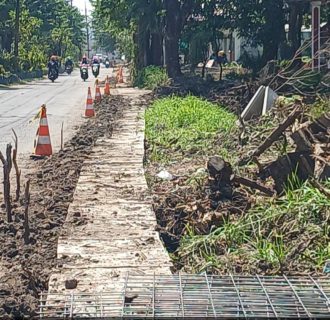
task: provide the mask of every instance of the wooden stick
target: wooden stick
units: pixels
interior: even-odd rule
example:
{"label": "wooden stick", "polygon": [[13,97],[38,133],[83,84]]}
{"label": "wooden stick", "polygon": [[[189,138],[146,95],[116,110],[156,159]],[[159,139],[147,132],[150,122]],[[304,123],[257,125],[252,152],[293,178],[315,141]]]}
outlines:
{"label": "wooden stick", "polygon": [[61,132],[61,150],[63,150],[63,127],[64,123],[62,121]]}
{"label": "wooden stick", "polygon": [[24,230],[24,242],[26,245],[29,244],[30,240],[30,235],[29,220],[28,213],[30,201],[30,194],[29,190],[30,186],[30,180],[27,180],[25,187],[25,203],[24,220],[24,224],[23,222]]}
{"label": "wooden stick", "polygon": [[13,151],[13,162],[16,174],[16,196],[15,201],[19,201],[20,195],[20,190],[21,188],[20,184],[21,172],[19,169],[17,162],[18,143],[18,140],[16,132],[12,129],[14,136],[15,147]]}
{"label": "wooden stick", "polygon": [[278,139],[281,135],[295,120],[302,112],[301,105],[297,105],[296,107],[291,113],[286,120],[281,123],[268,137],[252,154],[251,157],[257,157],[259,156],[269,148],[274,142],[278,140]]}
{"label": "wooden stick", "polygon": [[244,185],[253,189],[256,189],[266,194],[267,195],[272,196],[276,193],[274,191],[270,189],[265,187],[266,186],[261,185],[256,182],[252,180],[235,175],[234,174],[231,178],[231,181],[235,183],[240,183],[238,184]]}
{"label": "wooden stick", "polygon": [[7,144],[6,151],[6,160],[0,150],[0,159],[3,164],[3,170],[4,182],[3,180],[4,188],[4,202],[6,207],[7,219],[8,223],[10,223],[13,221],[12,218],[12,211],[10,193],[10,173],[12,166],[11,152],[12,148],[11,144]]}

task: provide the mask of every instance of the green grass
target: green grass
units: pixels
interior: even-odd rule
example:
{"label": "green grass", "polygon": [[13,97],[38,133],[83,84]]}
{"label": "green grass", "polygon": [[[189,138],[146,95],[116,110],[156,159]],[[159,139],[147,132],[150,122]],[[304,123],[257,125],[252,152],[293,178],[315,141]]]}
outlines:
{"label": "green grass", "polygon": [[153,104],[146,112],[145,116],[146,124],[146,135],[148,142],[151,147],[151,160],[161,162],[167,161],[173,152],[190,153],[202,153],[209,149],[215,142],[216,138],[220,145],[224,145],[229,139],[230,134],[235,130],[235,126],[236,116],[222,108],[216,105],[196,97],[189,96],[184,98],[177,97],[173,97],[157,100]]}
{"label": "green grass", "polygon": [[318,118],[327,112],[330,112],[330,101],[328,97],[326,96],[319,96],[314,104],[310,106],[310,108],[308,111],[312,118],[314,120]]}
{"label": "green grass", "polygon": [[154,66],[149,66],[145,68],[138,72],[137,78],[135,80],[135,85],[139,87],[139,88],[143,88],[153,90],[160,86],[164,86],[169,84],[169,78],[165,69],[160,67]]}
{"label": "green grass", "polygon": [[[304,182],[298,189],[293,190],[288,187],[284,196],[280,198],[267,200],[259,203],[242,216],[236,217],[231,220],[224,220],[222,225],[207,235],[195,235],[192,229],[182,241],[177,256],[177,260],[186,265],[188,271],[199,272],[206,270],[213,272],[223,272],[229,270],[234,271],[237,265],[244,266],[246,272],[260,272],[266,264],[267,273],[279,273],[287,268],[301,270],[301,265],[305,270],[321,272],[326,260],[330,259],[330,199],[318,189],[312,186],[309,182]],[[330,180],[322,184],[326,189],[330,190]]]}

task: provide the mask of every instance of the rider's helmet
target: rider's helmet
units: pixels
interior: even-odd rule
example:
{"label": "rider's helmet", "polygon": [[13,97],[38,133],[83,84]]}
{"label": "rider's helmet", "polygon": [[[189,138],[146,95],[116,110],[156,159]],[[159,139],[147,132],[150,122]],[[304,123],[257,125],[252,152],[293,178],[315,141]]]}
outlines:
{"label": "rider's helmet", "polygon": [[218,53],[218,56],[223,57],[225,54],[226,53],[222,50],[221,49]]}

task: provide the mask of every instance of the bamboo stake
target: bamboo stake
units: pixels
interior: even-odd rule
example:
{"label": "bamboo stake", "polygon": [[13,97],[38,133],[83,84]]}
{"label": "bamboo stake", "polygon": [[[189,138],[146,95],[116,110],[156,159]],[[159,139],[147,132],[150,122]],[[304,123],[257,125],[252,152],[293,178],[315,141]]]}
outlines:
{"label": "bamboo stake", "polygon": [[18,140],[16,132],[12,129],[14,136],[15,147],[13,151],[13,162],[16,174],[16,196],[15,201],[19,201],[20,195],[20,191],[21,187],[20,183],[21,173],[21,169],[20,171],[17,162],[18,144]]}
{"label": "bamboo stake", "polygon": [[29,220],[28,213],[30,201],[30,190],[29,192],[30,184],[30,180],[27,180],[25,187],[25,197],[24,201],[25,201],[24,220],[23,227],[24,225],[24,242],[26,245],[29,244],[30,240],[30,235]]}

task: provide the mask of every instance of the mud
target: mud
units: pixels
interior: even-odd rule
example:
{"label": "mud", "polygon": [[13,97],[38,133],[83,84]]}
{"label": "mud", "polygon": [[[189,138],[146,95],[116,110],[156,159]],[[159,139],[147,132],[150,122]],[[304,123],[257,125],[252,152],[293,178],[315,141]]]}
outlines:
{"label": "mud", "polygon": [[6,223],[5,206],[1,206],[0,223],[1,258],[0,267],[0,317],[11,318],[32,317],[36,316],[39,293],[47,288],[50,273],[56,264],[56,256],[57,240],[66,216],[69,205],[72,200],[75,189],[84,160],[90,153],[96,140],[102,136],[110,136],[116,119],[120,116],[120,106],[129,102],[121,97],[113,96],[109,99],[105,99],[99,104],[95,106],[96,112],[96,117],[88,121],[80,127],[74,137],[65,145],[63,150],[47,159],[35,161],[30,159],[30,173],[23,178],[23,182],[30,178],[31,203],[29,209],[30,243],[26,246],[23,241],[24,199],[13,204],[13,223]]}

